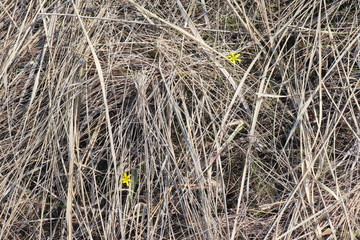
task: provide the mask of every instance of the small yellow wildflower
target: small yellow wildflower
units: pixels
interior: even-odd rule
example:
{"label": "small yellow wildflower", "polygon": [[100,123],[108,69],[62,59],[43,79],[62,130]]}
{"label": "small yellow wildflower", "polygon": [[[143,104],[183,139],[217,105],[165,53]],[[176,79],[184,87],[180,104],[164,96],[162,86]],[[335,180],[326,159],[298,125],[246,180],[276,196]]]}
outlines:
{"label": "small yellow wildflower", "polygon": [[130,182],[135,182],[132,180],[131,179],[132,174],[127,175],[126,171],[125,173],[124,171],[124,177],[120,180],[122,180],[122,183],[124,183],[129,187],[130,186]]}
{"label": "small yellow wildflower", "polygon": [[236,61],[240,62],[243,60],[239,59],[240,55],[241,54],[236,54],[232,52],[231,51],[230,55],[227,55],[227,57],[231,62],[232,60],[233,64],[236,64]]}

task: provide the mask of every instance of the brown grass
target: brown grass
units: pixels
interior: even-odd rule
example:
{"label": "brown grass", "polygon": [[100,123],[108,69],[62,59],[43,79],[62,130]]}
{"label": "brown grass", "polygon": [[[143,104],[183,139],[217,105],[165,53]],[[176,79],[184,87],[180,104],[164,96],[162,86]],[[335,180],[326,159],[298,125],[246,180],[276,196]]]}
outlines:
{"label": "brown grass", "polygon": [[[0,239],[292,239],[360,239],[360,39],[359,2],[348,0],[285,1],[243,0],[185,0],[143,1],[137,0],[105,1],[6,1],[0,1]],[[234,65],[225,57],[231,52],[240,53],[242,62]],[[128,187],[120,181],[125,172],[132,174],[134,183]]]}

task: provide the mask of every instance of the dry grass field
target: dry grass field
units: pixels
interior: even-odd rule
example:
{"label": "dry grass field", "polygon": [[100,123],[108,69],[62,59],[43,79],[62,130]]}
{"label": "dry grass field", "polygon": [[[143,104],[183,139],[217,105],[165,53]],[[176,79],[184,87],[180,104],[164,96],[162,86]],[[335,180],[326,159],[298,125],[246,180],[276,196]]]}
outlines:
{"label": "dry grass field", "polygon": [[[276,240],[311,239],[335,240],[360,239],[360,0],[58,0],[0,0],[0,239],[95,239],[121,240],[130,239],[170,239],[222,240],[263,239]],[[234,62],[228,59],[232,53]]]}

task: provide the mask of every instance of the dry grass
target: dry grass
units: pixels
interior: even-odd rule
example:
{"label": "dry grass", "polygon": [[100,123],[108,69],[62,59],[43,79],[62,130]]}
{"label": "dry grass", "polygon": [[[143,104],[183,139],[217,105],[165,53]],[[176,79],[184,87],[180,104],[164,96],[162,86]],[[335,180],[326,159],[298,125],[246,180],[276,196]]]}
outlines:
{"label": "dry grass", "polygon": [[[360,239],[360,38],[359,1],[343,0],[290,1],[258,0],[203,0],[143,1],[137,0],[105,1],[14,1],[0,1],[0,96],[1,100],[0,131],[0,239],[350,239]],[[243,61],[235,66],[225,58],[229,52],[240,53]],[[120,181],[125,171],[132,175],[134,182],[129,188]]]}

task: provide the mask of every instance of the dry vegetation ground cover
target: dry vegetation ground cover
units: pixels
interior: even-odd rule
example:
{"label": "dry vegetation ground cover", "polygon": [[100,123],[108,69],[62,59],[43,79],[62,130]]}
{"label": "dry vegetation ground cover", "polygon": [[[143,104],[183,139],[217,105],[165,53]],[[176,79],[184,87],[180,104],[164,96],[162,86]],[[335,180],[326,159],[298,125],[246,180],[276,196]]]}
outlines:
{"label": "dry vegetation ground cover", "polygon": [[[359,0],[146,0],[1,0],[0,8],[0,239],[297,239],[360,239],[360,101],[360,55]],[[242,61],[234,64],[225,57],[232,52],[240,55]],[[125,173],[132,177],[129,186],[122,181]]]}

